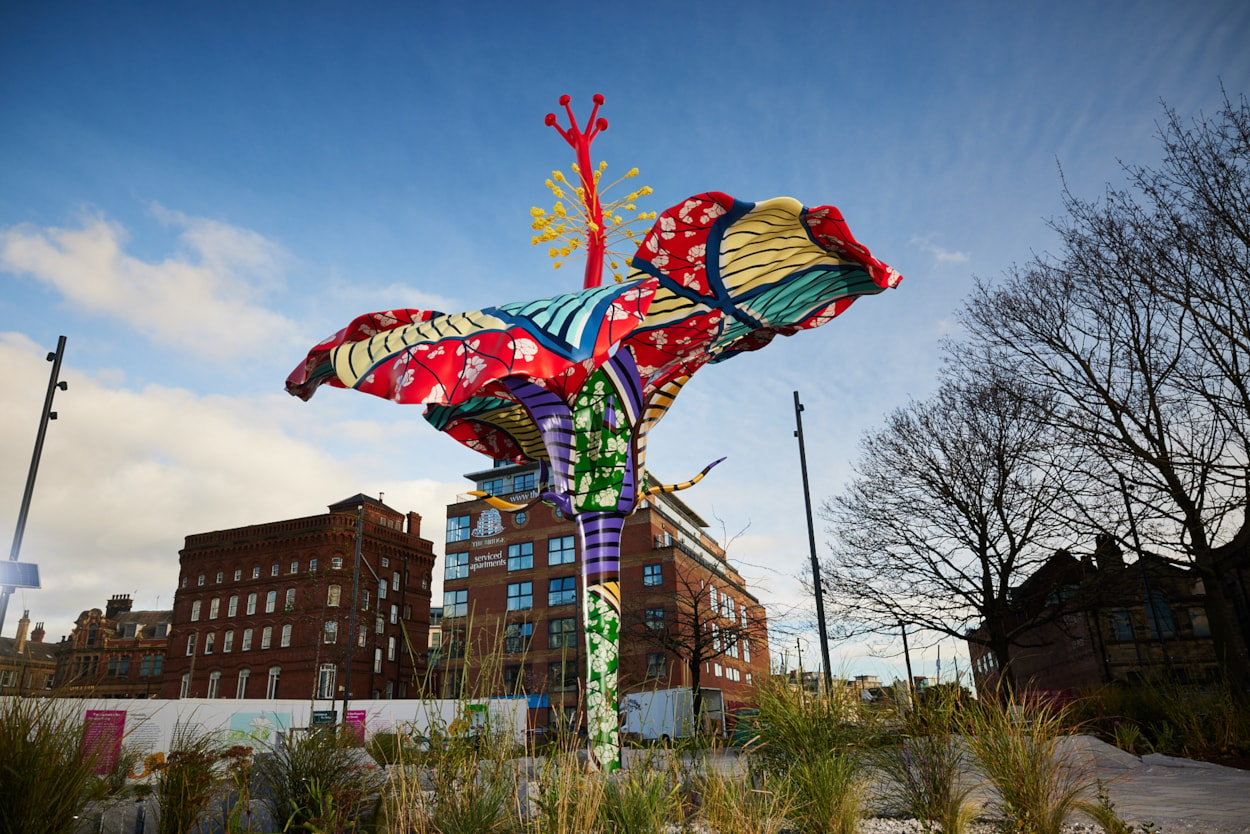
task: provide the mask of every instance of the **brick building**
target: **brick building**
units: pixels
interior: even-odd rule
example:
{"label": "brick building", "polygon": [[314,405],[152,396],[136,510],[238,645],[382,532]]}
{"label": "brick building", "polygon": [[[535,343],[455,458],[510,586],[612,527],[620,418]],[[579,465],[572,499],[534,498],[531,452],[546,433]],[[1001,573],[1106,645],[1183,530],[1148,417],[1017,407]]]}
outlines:
{"label": "brick building", "polygon": [[371,699],[408,697],[425,674],[433,553],[431,541],[420,537],[421,516],[413,511],[405,515],[368,496],[358,495],[330,506],[326,514],[188,536],[180,556],[180,578],[173,609],[173,631],[161,696],[167,698],[262,698]]}
{"label": "brick building", "polygon": [[[1207,621],[1203,584],[1191,570],[1147,554],[1127,565],[1120,550],[1107,539],[1093,553],[1079,559],[1061,549],[1016,590],[1014,622],[1037,621],[1011,648],[1010,661],[1017,685],[1057,695],[1071,694],[1111,682],[1202,683],[1218,681],[1221,677]],[[1001,674],[992,654],[981,644],[969,642],[974,679],[979,693],[993,692]]]}
{"label": "brick building", "polygon": [[0,637],[0,696],[15,695],[30,695],[48,692],[54,688],[56,673],[56,645],[43,643],[45,633],[42,622],[37,623],[33,631],[29,630],[30,623],[29,611],[25,611],[19,620],[16,635],[12,638]]}
{"label": "brick building", "polygon": [[[440,662],[444,696],[522,694],[530,698],[532,727],[552,726],[557,719],[579,720],[584,660],[582,633],[580,547],[575,524],[544,503],[518,513],[502,513],[480,498],[465,496],[448,508]],[[753,679],[769,674],[766,614],[720,546],[703,532],[706,522],[672,494],[646,499],[624,525],[621,548],[622,627],[619,690],[621,694],[642,689],[693,686],[695,672],[672,647],[699,644],[698,684],[721,691],[727,710],[750,702]],[[526,503],[539,495],[535,464],[504,465],[467,475],[477,489],[516,503]]]}
{"label": "brick building", "polygon": [[105,610],[91,609],[80,614],[70,635],[57,646],[57,686],[61,694],[73,697],[109,698],[155,698],[160,692],[172,618],[172,611],[133,611],[130,595],[118,594],[108,600]]}

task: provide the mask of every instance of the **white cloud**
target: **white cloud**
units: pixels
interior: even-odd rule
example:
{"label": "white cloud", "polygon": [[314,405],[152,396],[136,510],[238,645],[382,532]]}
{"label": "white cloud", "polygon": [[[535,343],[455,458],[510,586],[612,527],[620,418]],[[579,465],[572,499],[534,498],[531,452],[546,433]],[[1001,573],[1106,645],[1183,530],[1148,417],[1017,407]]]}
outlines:
{"label": "white cloud", "polygon": [[0,269],[30,276],[54,289],[78,310],[123,321],[155,343],[223,363],[278,344],[299,343],[295,322],[262,306],[265,293],[278,288],[292,259],[281,247],[252,231],[201,218],[192,218],[157,205],[152,209],[161,222],[179,229],[179,250],[158,261],[146,261],[126,253],[127,230],[99,215],[84,216],[77,228],[40,227],[25,224],[0,230]]}
{"label": "white cloud", "polygon": [[909,241],[909,245],[914,246],[933,256],[937,264],[954,264],[965,263],[970,260],[970,255],[965,252],[948,250],[935,244],[932,239],[932,235],[926,236],[915,236]]}
{"label": "white cloud", "polygon": [[[202,397],[182,389],[150,386],[138,391],[112,386],[113,374],[89,376],[62,368],[69,390],[56,393],[60,418],[49,427],[21,553],[22,560],[39,564],[44,588],[18,592],[11,601],[5,631],[11,635],[21,610],[29,607],[33,621],[46,621],[50,641],[67,633],[79,611],[103,605],[115,593],[131,593],[136,609],[171,607],[178,573],[178,552],[190,534],[323,513],[327,505],[363,490],[385,489],[387,503],[402,512],[415,511],[424,515],[423,535],[441,548],[444,508],[465,485],[366,470],[383,481],[363,480],[361,461],[336,458],[317,439],[331,411],[287,407],[280,398]],[[12,463],[0,481],[0,527],[14,529],[50,367],[45,360],[46,349],[15,333],[0,334],[0,365],[6,368],[7,397],[0,398],[0,457]],[[365,455],[395,458],[393,449],[370,447],[386,443],[387,432],[374,432]]]}

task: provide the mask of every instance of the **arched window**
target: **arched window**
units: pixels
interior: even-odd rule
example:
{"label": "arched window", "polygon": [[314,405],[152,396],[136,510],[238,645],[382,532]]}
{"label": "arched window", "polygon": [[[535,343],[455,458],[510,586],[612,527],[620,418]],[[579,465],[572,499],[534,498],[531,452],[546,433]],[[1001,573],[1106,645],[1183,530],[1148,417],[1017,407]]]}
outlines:
{"label": "arched window", "polygon": [[281,671],[281,667],[276,666],[269,669],[266,691],[266,698],[270,699],[274,699],[278,697],[278,688]]}
{"label": "arched window", "polygon": [[338,607],[341,603],[341,586],[337,584],[328,585],[327,594],[327,606],[332,607]]}

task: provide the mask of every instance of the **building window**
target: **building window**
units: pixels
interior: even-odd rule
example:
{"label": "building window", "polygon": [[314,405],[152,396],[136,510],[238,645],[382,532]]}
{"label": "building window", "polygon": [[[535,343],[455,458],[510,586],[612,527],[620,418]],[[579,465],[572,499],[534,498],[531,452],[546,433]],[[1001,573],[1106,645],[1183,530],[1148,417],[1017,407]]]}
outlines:
{"label": "building window", "polygon": [[504,681],[505,692],[511,694],[521,694],[525,688],[525,680],[528,674],[528,669],[523,665],[509,665],[504,667]]}
{"label": "building window", "polygon": [[317,687],[318,693],[317,697],[323,699],[332,699],[335,695],[336,668],[334,664],[328,663],[323,663],[320,667],[318,677],[318,683]]}
{"label": "building window", "polygon": [[272,626],[266,626],[262,628],[260,649],[265,650],[269,649],[271,645],[272,633]]}
{"label": "building window", "polygon": [[554,692],[560,692],[573,691],[577,689],[577,663],[573,661],[557,661],[549,664],[549,691]]}
{"label": "building window", "polygon": [[576,560],[575,536],[569,535],[568,536],[554,537],[548,539],[548,564],[552,566],[564,564],[573,564]]}
{"label": "building window", "polygon": [[186,589],[188,583],[188,579],[186,576],[182,576],[180,582],[180,588]]}
{"label": "building window", "polygon": [[152,637],[155,639],[168,637],[169,623],[162,622],[156,624],[154,627]]}
{"label": "building window", "polygon": [[548,630],[549,634],[548,649],[576,649],[577,645],[576,622],[576,617],[567,617],[548,620]]}
{"label": "building window", "polygon": [[393,635],[388,637],[387,657],[388,661],[396,661],[396,639]]}
{"label": "building window", "polygon": [[159,677],[161,673],[161,665],[162,656],[144,654],[141,659],[139,678]]}
{"label": "building window", "polygon": [[387,583],[385,579],[379,579],[379,585],[378,598],[379,600],[387,598]]}
{"label": "building window", "polygon": [[233,573],[233,581],[237,582],[241,581],[242,573],[242,569],[235,569]]}
{"label": "building window", "polygon": [[292,624],[285,624],[281,626],[280,639],[280,647],[285,648],[291,646],[292,628]]}
{"label": "building window", "polygon": [[201,606],[202,604],[200,600],[196,600],[192,602],[191,609],[190,620],[193,622],[199,621],[201,613]]}
{"label": "building window", "polygon": [[390,624],[397,624],[399,619],[399,608],[397,604],[392,604],[390,607]]}
{"label": "building window", "polygon": [[246,610],[246,614],[250,616],[256,614],[257,597],[257,593],[250,593],[247,598]]}
{"label": "building window", "polygon": [[365,611],[369,610],[369,604],[371,599],[371,595],[369,589],[363,589],[360,591],[361,601],[360,610]]}
{"label": "building window", "polygon": [[507,599],[506,610],[510,611],[527,610],[533,607],[533,584],[531,580],[526,582],[512,583],[507,586]]}
{"label": "building window", "polygon": [[466,515],[449,517],[447,521],[447,542],[469,541],[470,537],[471,517]]}
{"label": "building window", "polygon": [[713,672],[716,677],[723,677],[723,666],[719,663],[713,663]]}
{"label": "building window", "polygon": [[338,626],[336,621],[331,620],[326,622],[324,626],[323,642],[326,644],[333,644],[337,642]]}
{"label": "building window", "polygon": [[209,619],[214,620],[219,617],[220,609],[220,598],[214,598],[210,601],[209,614]]}
{"label": "building window", "polygon": [[644,614],[644,622],[646,630],[656,631],[665,629],[665,612],[663,608],[647,608]]}
{"label": "building window", "polygon": [[276,578],[279,574],[280,570],[279,564],[275,563],[271,565],[271,576]]}
{"label": "building window", "polygon": [[1152,590],[1145,600],[1145,616],[1151,639],[1168,638],[1175,638],[1176,630],[1175,623],[1170,605],[1162,592],[1158,590]]}
{"label": "building window", "polygon": [[1133,631],[1130,612],[1126,610],[1118,610],[1111,613],[1111,621],[1114,639],[1118,641],[1131,641],[1133,638]]}
{"label": "building window", "polygon": [[231,618],[237,616],[239,596],[233,595],[228,599],[227,612],[227,616]]}
{"label": "building window", "polygon": [[255,565],[252,569],[251,578],[254,580],[260,578],[260,567]]}
{"label": "building window", "polygon": [[195,653],[197,633],[192,633],[188,635],[186,647],[186,655],[192,657]]}
{"label": "building window", "polygon": [[720,600],[717,589],[714,585],[708,585],[709,598],[709,608],[710,612],[716,614],[721,612]]}
{"label": "building window", "polygon": [[199,574],[197,578],[197,586],[203,586],[205,583],[205,574]]}
{"label": "building window", "polygon": [[265,613],[274,613],[276,606],[277,591],[269,591],[266,596]]}
{"label": "building window", "polygon": [[341,603],[341,586],[337,584],[328,585],[327,594],[327,606],[332,607],[339,607]]}
{"label": "building window", "polygon": [[362,624],[358,629],[358,638],[357,645],[362,648],[366,646],[367,642],[368,629],[367,626]]}
{"label": "building window", "polygon": [[234,630],[228,630],[224,632],[222,650],[223,653],[228,653],[233,650],[234,634]]}
{"label": "building window", "polygon": [[190,673],[182,675],[179,698],[187,698],[188,696],[191,678]]}
{"label": "building window", "polygon": [[1189,610],[1189,615],[1194,637],[1210,637],[1210,629],[1207,614],[1204,608],[1198,607],[1191,607]]}
{"label": "building window", "polygon": [[643,566],[643,586],[659,586],[663,583],[662,565],[658,563]]}
{"label": "building window", "polygon": [[253,629],[251,628],[245,628],[242,633],[241,646],[241,651],[250,651],[252,647]]}
{"label": "building window", "polygon": [[208,684],[207,694],[206,697],[212,699],[218,697],[219,684],[221,675],[220,671],[215,671],[210,674]]}
{"label": "building window", "polygon": [[479,489],[493,496],[499,496],[504,494],[504,478],[497,478],[481,482]]}
{"label": "building window", "polygon": [[445,558],[445,572],[444,576],[445,580],[461,579],[469,577],[469,554],[467,553],[448,553]]}
{"label": "building window", "polygon": [[572,604],[576,602],[576,578],[573,576],[553,578],[549,580],[548,606],[555,606]]}
{"label": "building window", "polygon": [[216,584],[221,584],[224,580],[224,574],[222,571],[218,571],[215,578]]}
{"label": "building window", "polygon": [[380,557],[380,566],[383,568],[389,568],[389,557]]}
{"label": "building window", "polygon": [[444,618],[462,617],[467,616],[468,610],[468,589],[462,589],[460,590],[446,591],[444,594],[443,612]]}
{"label": "building window", "polygon": [[534,472],[529,473],[523,473],[513,476],[512,483],[512,488],[513,492],[520,492],[536,489],[536,476]]}
{"label": "building window", "polygon": [[391,586],[391,590],[396,591],[400,590],[400,574],[397,570],[392,572]]}
{"label": "building window", "polygon": [[289,569],[289,573],[294,574],[298,573],[299,569],[299,564],[298,560],[294,560],[290,562]]}
{"label": "building window", "polygon": [[749,639],[742,639],[742,650],[744,662],[749,663],[751,662],[751,645]]}
{"label": "building window", "polygon": [[380,648],[375,648],[374,657],[373,672],[376,674],[380,674],[382,670],[382,649]]}
{"label": "building window", "polygon": [[383,634],[385,630],[384,626],[385,624],[385,619],[378,615],[375,619],[375,633],[379,635]]}
{"label": "building window", "polygon": [[337,570],[342,569],[343,565],[343,560],[342,556],[335,555],[331,560],[331,570]]}
{"label": "building window", "polygon": [[246,698],[246,694],[247,682],[250,675],[250,670],[245,669],[238,671],[235,699],[242,699]]}
{"label": "building window", "polygon": [[521,542],[523,543],[512,544],[508,547],[507,570],[511,571],[529,569],[533,567],[533,542]]}
{"label": "building window", "polygon": [[505,637],[505,653],[518,653],[527,652],[530,648],[534,627],[532,623],[511,623],[506,626]]}
{"label": "building window", "polygon": [[281,667],[274,666],[269,669],[266,691],[266,699],[276,699],[278,696],[279,683],[281,671]]}
{"label": "building window", "polygon": [[216,634],[214,633],[207,633],[204,648],[204,654],[207,655],[213,654]]}
{"label": "building window", "polygon": [[661,652],[659,653],[648,653],[646,657],[646,677],[651,678],[656,678],[663,677],[666,673],[666,655]]}
{"label": "building window", "polygon": [[316,572],[318,565],[318,559],[314,558],[309,560],[309,572],[312,573]]}

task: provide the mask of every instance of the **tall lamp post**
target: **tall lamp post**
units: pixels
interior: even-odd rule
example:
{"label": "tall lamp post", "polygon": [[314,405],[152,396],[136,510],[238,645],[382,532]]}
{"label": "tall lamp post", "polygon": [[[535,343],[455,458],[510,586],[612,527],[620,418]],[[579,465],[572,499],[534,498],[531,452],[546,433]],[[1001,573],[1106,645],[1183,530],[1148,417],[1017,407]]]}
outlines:
{"label": "tall lamp post", "polygon": [[43,446],[49,421],[56,419],[57,413],[51,410],[56,390],[67,390],[67,383],[58,379],[67,338],[63,335],[58,338],[57,350],[47,355],[47,360],[53,363],[31,462],[9,559],[10,564],[0,568],[0,575],[4,580],[0,595],[0,633],[2,633],[9,599],[16,587],[40,587],[37,568],[34,564],[18,563],[19,555]]}
{"label": "tall lamp post", "polygon": [[823,599],[823,590],[817,553],[812,511],[801,414],[804,408],[800,401],[799,392],[794,390],[796,426],[795,436],[798,440],[808,535],[821,653],[824,669],[825,687],[827,692],[832,691],[832,677]]}

